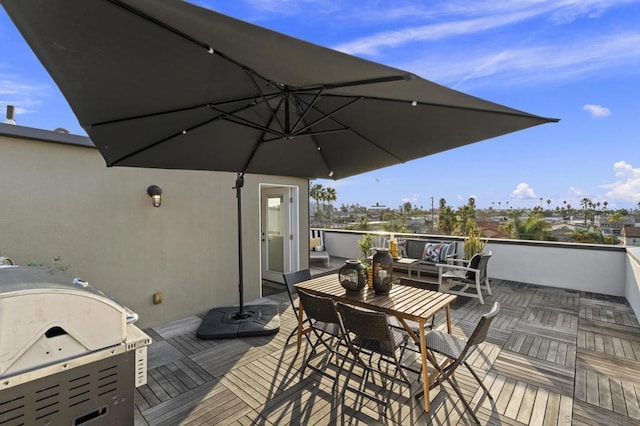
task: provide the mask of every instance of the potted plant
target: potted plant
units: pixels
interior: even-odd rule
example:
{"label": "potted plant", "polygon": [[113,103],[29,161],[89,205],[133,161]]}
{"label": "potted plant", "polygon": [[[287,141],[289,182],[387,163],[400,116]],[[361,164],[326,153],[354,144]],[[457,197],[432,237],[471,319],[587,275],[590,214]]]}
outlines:
{"label": "potted plant", "polygon": [[369,234],[364,234],[358,243],[360,249],[361,255],[360,259],[362,264],[366,269],[367,283],[370,288],[372,285],[371,265],[370,264],[369,257],[374,244],[373,237]]}
{"label": "potted plant", "polygon": [[482,253],[486,243],[479,238],[478,232],[473,230],[469,232],[469,236],[465,239],[464,244],[464,255],[466,260],[470,260],[475,254]]}
{"label": "potted plant", "polygon": [[367,263],[370,255],[371,250],[374,244],[372,236],[369,234],[364,234],[358,242],[361,254],[360,260],[364,263],[363,264]]}

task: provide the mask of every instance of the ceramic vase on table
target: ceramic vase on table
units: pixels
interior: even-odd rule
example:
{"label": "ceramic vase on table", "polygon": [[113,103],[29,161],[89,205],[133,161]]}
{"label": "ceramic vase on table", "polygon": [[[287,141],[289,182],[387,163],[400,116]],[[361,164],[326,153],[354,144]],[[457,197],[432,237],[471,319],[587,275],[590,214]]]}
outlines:
{"label": "ceramic vase on table", "polygon": [[345,265],[342,266],[339,271],[339,281],[343,288],[344,288],[348,291],[357,291],[361,289],[365,286],[367,278],[366,273],[366,269],[362,264],[360,260],[354,260],[346,260]]}
{"label": "ceramic vase on table", "polygon": [[384,248],[376,248],[376,252],[372,259],[373,288],[376,294],[386,294],[391,290],[393,281],[393,258],[388,249]]}

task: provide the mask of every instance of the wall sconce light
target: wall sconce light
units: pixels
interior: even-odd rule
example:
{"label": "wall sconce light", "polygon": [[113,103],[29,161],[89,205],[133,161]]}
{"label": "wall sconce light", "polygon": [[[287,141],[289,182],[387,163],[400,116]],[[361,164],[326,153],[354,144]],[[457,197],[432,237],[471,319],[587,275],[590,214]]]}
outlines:
{"label": "wall sconce light", "polygon": [[155,185],[150,185],[147,189],[147,194],[152,198],[152,202],[154,207],[160,207],[161,203],[161,198],[162,190],[159,186]]}

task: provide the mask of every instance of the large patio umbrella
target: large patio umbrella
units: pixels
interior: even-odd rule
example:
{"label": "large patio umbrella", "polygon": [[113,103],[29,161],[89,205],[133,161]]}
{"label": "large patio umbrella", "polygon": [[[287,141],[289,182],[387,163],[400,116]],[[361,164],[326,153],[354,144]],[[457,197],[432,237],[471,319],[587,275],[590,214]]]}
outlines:
{"label": "large patio umbrella", "polygon": [[[177,0],[0,0],[10,17],[61,90],[76,115],[109,166],[226,171],[237,172],[238,215],[244,173],[340,179],[555,120],[501,106],[436,84],[407,72],[321,47]],[[239,309],[221,319],[221,330],[239,324],[241,329],[261,315],[258,308],[247,309],[243,304],[242,247],[239,241]],[[202,331],[203,338],[227,333]],[[261,332],[260,326],[249,334]]]}

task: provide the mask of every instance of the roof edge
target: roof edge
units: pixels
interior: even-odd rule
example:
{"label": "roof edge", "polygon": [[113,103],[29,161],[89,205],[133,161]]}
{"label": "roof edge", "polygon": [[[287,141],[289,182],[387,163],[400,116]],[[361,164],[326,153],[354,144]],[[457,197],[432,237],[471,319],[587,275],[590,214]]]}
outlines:
{"label": "roof edge", "polygon": [[89,137],[46,130],[39,129],[17,125],[0,123],[0,136],[6,136],[18,138],[71,145],[92,148],[96,149],[96,147]]}

